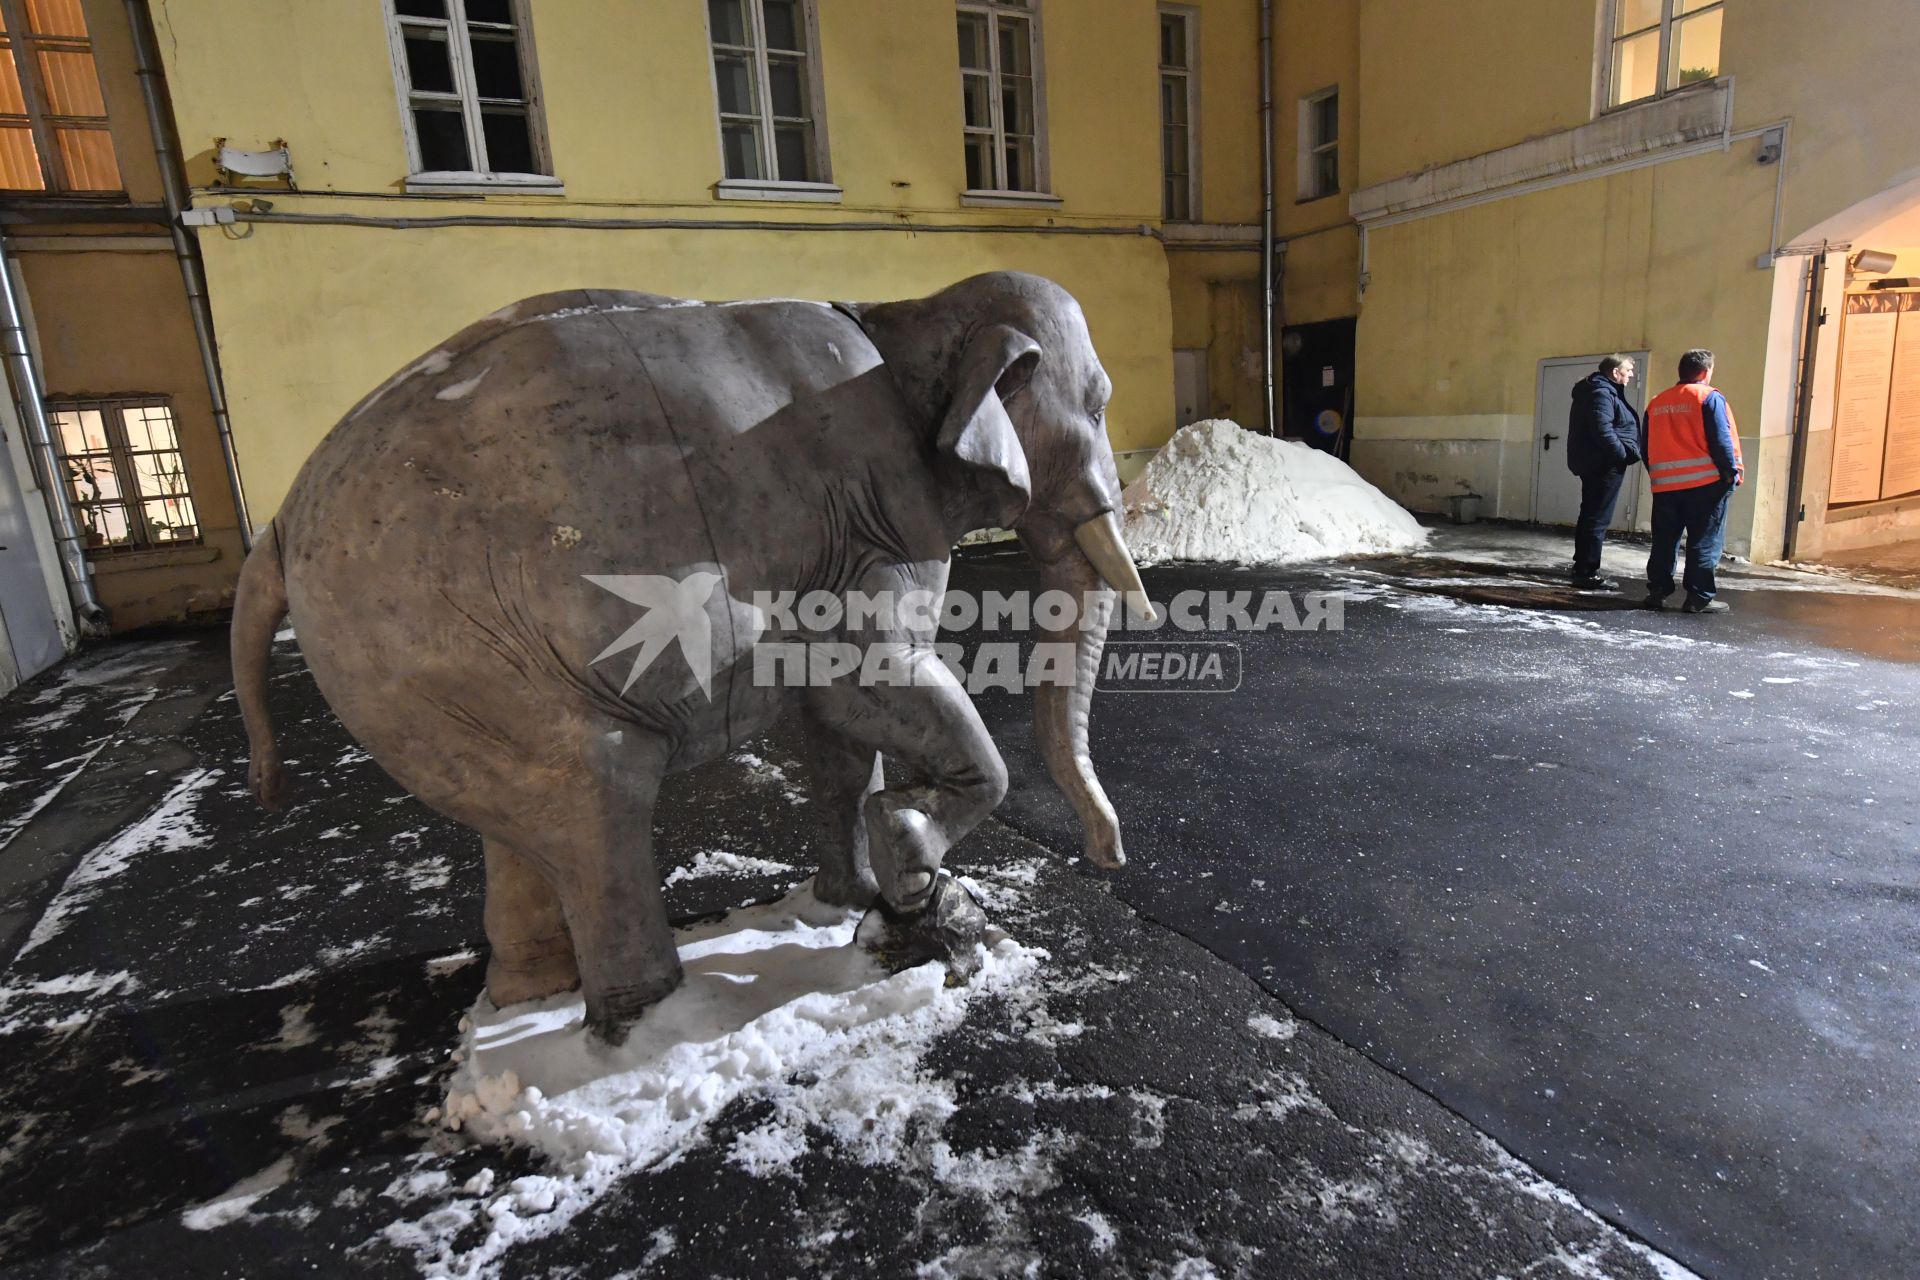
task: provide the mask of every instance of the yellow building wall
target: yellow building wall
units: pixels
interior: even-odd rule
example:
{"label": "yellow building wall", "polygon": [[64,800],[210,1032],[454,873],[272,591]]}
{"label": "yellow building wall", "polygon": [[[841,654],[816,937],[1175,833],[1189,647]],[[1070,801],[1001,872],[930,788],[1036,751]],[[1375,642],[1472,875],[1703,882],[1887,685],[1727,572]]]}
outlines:
{"label": "yellow building wall", "polygon": [[[1008,268],[1043,272],[1082,299],[1097,348],[1116,388],[1108,426],[1116,450],[1157,443],[1168,434],[1171,415],[1170,329],[1165,255],[1149,237],[921,236],[887,233],[656,231],[637,232],[492,228],[437,232],[400,232],[359,228],[260,225],[244,240],[212,242],[206,247],[210,287],[223,316],[248,317],[221,327],[221,354],[240,455],[255,516],[263,521],[276,509],[309,451],[348,408],[387,376],[461,327],[511,301],[548,290],[592,286],[711,298],[778,296],[881,299],[920,295],[981,270]],[[407,281],[408,300],[395,305],[395,281]]]}
{"label": "yellow building wall", "polygon": [[[627,0],[579,0],[531,6],[546,139],[565,194],[407,196],[405,146],[387,29],[381,5],[319,6],[300,0],[209,0],[155,7],[176,116],[200,206],[230,203],[236,193],[209,192],[213,139],[253,148],[286,139],[302,192],[263,191],[279,215],[642,217],[797,224],[910,220],[995,231],[627,230],[509,227],[404,230],[265,223],[201,233],[237,444],[256,522],[272,514],[312,445],[361,396],[410,357],[500,305],[537,292],[589,285],[712,299],[769,296],[875,299],[920,295],[977,272],[1010,267],[1054,277],[1080,298],[1117,392],[1108,422],[1116,450],[1158,445],[1172,430],[1172,296],[1167,253],[1144,231],[1160,221],[1158,8],[1145,0],[1049,0],[1041,6],[1047,135],[1056,208],[963,208],[962,115],[953,6],[845,0],[819,4],[819,62],[832,178],[845,192],[837,205],[716,200],[722,170],[704,5],[651,5],[642,19]],[[1204,168],[1209,217],[1246,203],[1246,164],[1224,160]],[[1251,115],[1253,92],[1203,85],[1208,141],[1232,146],[1234,99]],[[1247,24],[1224,0],[1207,0],[1202,31],[1209,48],[1230,48]],[[1127,232],[1093,237],[1060,233],[1073,227]]]}
{"label": "yellow building wall", "polygon": [[[1714,378],[1734,407],[1749,458],[1757,448],[1772,273],[1755,269],[1752,257],[1768,236],[1770,206],[1740,215],[1740,188],[1751,185],[1770,197],[1771,177],[1743,156],[1711,154],[1478,206],[1370,232],[1370,283],[1359,333],[1360,404],[1354,449],[1355,463],[1400,500],[1421,510],[1442,510],[1445,496],[1468,487],[1490,501],[1493,515],[1530,518],[1535,444],[1535,397],[1540,360],[1641,349],[1651,353],[1645,376],[1650,394],[1672,384],[1679,354],[1694,345],[1712,347],[1720,357]],[[1750,486],[1735,497],[1735,518],[1751,511],[1758,489]]]}
{"label": "yellow building wall", "polygon": [[[161,218],[152,223],[53,222],[56,214],[42,213],[30,224],[8,229],[17,256],[45,388],[50,399],[85,399],[127,394],[163,395],[170,399],[204,545],[91,556],[95,590],[116,631],[216,612],[229,603],[243,548],[181,275]],[[164,197],[124,7],[118,0],[82,0],[126,199],[134,205],[159,205]],[[101,244],[108,236],[120,237],[120,244],[77,251],[76,246]]]}
{"label": "yellow building wall", "polygon": [[[1280,305],[1282,324],[1302,324],[1355,315],[1358,307],[1358,238],[1347,208],[1348,198],[1361,180],[1360,118],[1363,107],[1359,81],[1360,0],[1277,0],[1274,43],[1276,224],[1285,249]],[[1336,85],[1339,90],[1339,191],[1314,200],[1300,200],[1301,98]]]}
{"label": "yellow building wall", "polygon": [[159,394],[170,398],[203,542],[202,546],[113,553],[92,559],[95,588],[117,631],[219,611],[229,602],[243,551],[178,266],[168,245],[153,251],[53,252],[43,247],[57,238],[35,235],[16,240],[49,399],[96,399],[128,394]]}
{"label": "yellow building wall", "polygon": [[[1757,264],[1772,244],[1777,188],[1781,243],[1909,175],[1920,150],[1920,115],[1910,108],[1910,42],[1886,37],[1912,24],[1906,0],[1865,0],[1812,15],[1792,0],[1746,0],[1727,8],[1720,67],[1733,81],[1733,134],[1729,148],[1435,214],[1367,232],[1367,285],[1359,331],[1355,465],[1406,503],[1429,510],[1466,486],[1497,502],[1497,514],[1525,519],[1531,511],[1537,363],[1547,357],[1651,349],[1650,388],[1670,386],[1677,353],[1698,344],[1718,353],[1716,376],[1739,419],[1750,472],[1730,515],[1730,546],[1757,556],[1777,555],[1782,536],[1794,377],[1776,365],[1795,351],[1774,327],[1798,322],[1774,307],[1774,270]],[[1594,117],[1601,3],[1514,6],[1502,0],[1465,0],[1443,7],[1360,0],[1361,184],[1371,184],[1585,124]],[[1791,131],[1784,164],[1755,164],[1755,139],[1737,135],[1785,122]]]}
{"label": "yellow building wall", "polygon": [[1444,5],[1411,4],[1404,0],[1351,0],[1358,10],[1359,78],[1365,90],[1365,143],[1359,154],[1358,184],[1363,186],[1588,122],[1592,115],[1595,51],[1603,0],[1553,0],[1552,4],[1509,0],[1449,0]]}
{"label": "yellow building wall", "polygon": [[[1183,6],[1197,14],[1199,37],[1198,108],[1199,222],[1219,227],[1236,227],[1245,234],[1245,248],[1168,246],[1173,347],[1206,352],[1208,398],[1203,414],[1229,418],[1256,429],[1264,423],[1262,291],[1257,233],[1262,216],[1259,45],[1259,7],[1236,0],[1207,0]],[[1143,458],[1123,459],[1123,474],[1145,464]]]}

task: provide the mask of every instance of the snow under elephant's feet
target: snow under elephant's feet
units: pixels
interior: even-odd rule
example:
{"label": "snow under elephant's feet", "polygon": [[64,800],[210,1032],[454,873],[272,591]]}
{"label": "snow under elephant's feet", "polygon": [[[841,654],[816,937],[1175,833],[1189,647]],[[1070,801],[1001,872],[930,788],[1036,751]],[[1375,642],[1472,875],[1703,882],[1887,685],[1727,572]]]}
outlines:
{"label": "snow under elephant's feet", "polygon": [[969,890],[946,871],[939,872],[926,906],[911,912],[896,912],[883,901],[875,905],[861,920],[855,940],[895,973],[935,960],[945,965],[949,985],[965,984],[980,968],[984,954],[979,944],[985,939],[989,922],[982,907]]}

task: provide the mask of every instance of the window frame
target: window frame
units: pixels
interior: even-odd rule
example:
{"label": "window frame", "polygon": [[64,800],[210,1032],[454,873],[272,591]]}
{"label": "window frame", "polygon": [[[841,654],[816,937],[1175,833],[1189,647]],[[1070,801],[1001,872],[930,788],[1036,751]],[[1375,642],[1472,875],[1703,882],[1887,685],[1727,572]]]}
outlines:
{"label": "window frame", "polygon": [[1629,0],[1603,0],[1600,9],[1599,45],[1596,74],[1598,115],[1639,106],[1723,80],[1725,75],[1717,66],[1714,76],[1684,83],[1670,83],[1675,69],[1671,64],[1676,54],[1673,38],[1676,25],[1716,11],[1722,15],[1722,38],[1724,42],[1724,17],[1728,6],[1725,0],[1708,0],[1690,13],[1676,15],[1675,9],[1680,0],[1657,0],[1661,8],[1654,93],[1618,102],[1613,100],[1616,88],[1615,54],[1619,46],[1629,39],[1639,38],[1656,29],[1651,25],[1618,35],[1616,29],[1622,6]]}
{"label": "window frame", "polygon": [[[55,457],[61,469],[54,482],[62,485],[84,531],[98,527],[86,521],[84,513],[102,507],[117,507],[125,511],[131,538],[126,543],[83,547],[87,556],[107,558],[204,545],[206,536],[205,518],[188,461],[179,416],[169,395],[130,393],[106,396],[59,395],[46,397],[45,408],[50,420],[59,415],[99,411],[107,440],[107,453],[119,491],[117,499],[90,502],[75,495],[69,464],[76,456],[99,457],[94,451],[80,456],[69,453],[57,422],[54,426]],[[172,427],[173,448],[134,450],[126,429],[125,412],[155,407],[165,409]],[[177,455],[184,493],[149,496],[142,492],[134,462],[136,455],[153,455],[165,453]],[[147,516],[146,502],[185,499],[193,513],[195,534],[190,538],[156,538]]]}
{"label": "window frame", "polygon": [[[1337,196],[1342,188],[1339,170],[1340,125],[1339,108],[1340,86],[1336,83],[1302,96],[1298,101],[1297,118],[1297,190],[1296,203],[1306,203]],[[1334,100],[1334,134],[1330,141],[1315,142],[1313,130],[1319,104],[1330,99]],[[1332,185],[1322,191],[1318,183],[1318,157],[1331,152],[1334,158]]]}
{"label": "window frame", "polygon": [[1168,77],[1176,74],[1184,80],[1187,115],[1186,132],[1187,169],[1187,211],[1184,217],[1174,218],[1166,207],[1164,144],[1168,126],[1163,114],[1161,123],[1163,147],[1162,221],[1198,224],[1204,220],[1201,205],[1200,71],[1202,62],[1198,55],[1200,32],[1200,11],[1192,5],[1163,4],[1157,7],[1159,19],[1163,24],[1169,17],[1180,21],[1185,28],[1186,66],[1176,68],[1162,63],[1159,70],[1163,94]]}
{"label": "window frame", "polygon": [[[27,19],[24,0],[0,0],[0,18],[4,18],[5,36],[21,91],[24,112],[44,184],[38,188],[0,187],[0,194],[9,197],[51,197],[113,201],[126,199],[125,176],[113,138],[106,83],[101,76],[94,37],[90,27],[85,36],[50,36],[33,34]],[[63,115],[52,111],[35,54],[43,47],[56,52],[85,53],[91,63],[103,108],[99,117]],[[112,190],[72,187],[55,131],[61,127],[106,133],[118,184]]]}
{"label": "window frame", "polygon": [[745,52],[753,61],[758,114],[754,118],[761,136],[760,160],[764,171],[777,176],[757,178],[733,178],[726,173],[725,125],[730,118],[747,119],[721,110],[719,75],[715,59],[723,48],[714,37],[711,6],[702,1],[707,29],[708,67],[713,90],[715,133],[721,176],[713,187],[717,199],[759,199],[837,202],[843,193],[833,179],[816,0],[798,0],[806,44],[804,85],[807,94],[809,149],[813,177],[806,180],[779,179],[774,133],[776,120],[793,118],[774,116],[769,72],[772,59],[767,42],[763,0],[742,0],[748,17],[750,46],[725,45],[727,51]]}
{"label": "window frame", "polygon": [[[409,192],[465,192],[482,186],[562,193],[563,184],[556,175],[546,126],[529,0],[507,0],[511,12],[535,172],[483,170],[426,170],[413,113],[416,98],[455,104],[460,108],[470,161],[486,156],[481,98],[474,75],[470,46],[471,34],[465,0],[444,0],[448,16],[442,20],[400,14],[394,0],[383,0],[408,170],[404,188]],[[438,28],[447,32],[448,55],[455,86],[452,93],[413,90],[405,45],[406,27]],[[462,39],[453,39],[456,28]]]}
{"label": "window frame", "polygon": [[[962,205],[1058,205],[1060,200],[1053,190],[1050,158],[1042,0],[958,0],[954,13],[975,13],[986,18],[990,114],[992,122],[988,128],[967,125],[962,111]],[[1027,21],[1034,97],[1034,189],[1007,187],[1005,152],[1006,145],[999,54],[998,25],[1002,15]],[[969,135],[984,135],[992,137],[995,187],[975,188],[965,185],[965,143]],[[956,46],[956,69],[960,76],[963,104],[968,69],[960,65]]]}

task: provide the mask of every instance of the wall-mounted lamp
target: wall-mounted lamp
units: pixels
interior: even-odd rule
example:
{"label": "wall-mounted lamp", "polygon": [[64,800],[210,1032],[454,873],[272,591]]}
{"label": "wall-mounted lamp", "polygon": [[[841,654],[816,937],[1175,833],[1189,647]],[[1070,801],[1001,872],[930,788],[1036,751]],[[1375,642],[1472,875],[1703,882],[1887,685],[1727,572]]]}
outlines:
{"label": "wall-mounted lamp", "polygon": [[1771,165],[1779,161],[1784,150],[1785,134],[1784,129],[1774,128],[1766,131],[1757,139],[1754,155],[1755,162],[1760,165]]}
{"label": "wall-mounted lamp", "polygon": [[215,141],[214,165],[224,185],[234,185],[235,178],[284,179],[289,189],[296,189],[288,144],[276,138],[271,149],[254,151],[227,146],[225,137]]}
{"label": "wall-mounted lamp", "polygon": [[1848,260],[1849,271],[1856,274],[1884,274],[1893,270],[1897,262],[1897,255],[1889,252],[1868,250],[1860,250],[1851,255]]}

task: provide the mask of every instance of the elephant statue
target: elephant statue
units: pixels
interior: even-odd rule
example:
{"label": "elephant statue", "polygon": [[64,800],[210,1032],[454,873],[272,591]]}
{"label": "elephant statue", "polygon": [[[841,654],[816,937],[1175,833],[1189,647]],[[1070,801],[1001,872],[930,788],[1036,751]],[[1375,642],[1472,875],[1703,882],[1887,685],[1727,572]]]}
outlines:
{"label": "elephant statue", "polygon": [[[870,304],[765,301],[709,304],[634,292],[581,289],[522,300],[468,327],[373,390],[318,445],[243,567],[232,622],[234,680],[250,743],[249,787],[270,810],[289,793],[267,707],[267,661],[278,620],[289,615],[317,685],[350,734],[413,796],[481,835],[486,865],[487,991],[498,1006],[581,987],[589,1029],[614,1043],[682,978],[652,851],[651,818],[662,777],[740,748],[792,710],[804,721],[812,798],[828,834],[814,889],[824,901],[906,915],[928,908],[945,852],[1003,800],[1007,771],[964,688],[933,651],[939,617],[848,618],[814,628],[748,606],[762,593],[944,593],[951,547],[972,529],[1010,527],[1040,566],[1043,583],[1089,605],[1042,640],[1072,647],[1071,679],[1036,689],[1035,733],[1051,774],[1081,817],[1088,860],[1109,867],[1124,860],[1116,817],[1088,759],[1088,703],[1117,596],[1152,614],[1118,524],[1119,484],[1103,416],[1111,391],[1077,302],[1054,282],[1007,271],[973,277],[923,299]],[[853,676],[796,685],[754,679],[756,646],[774,641],[878,644],[912,679],[876,685]],[[903,766],[890,787],[881,759]]]}

